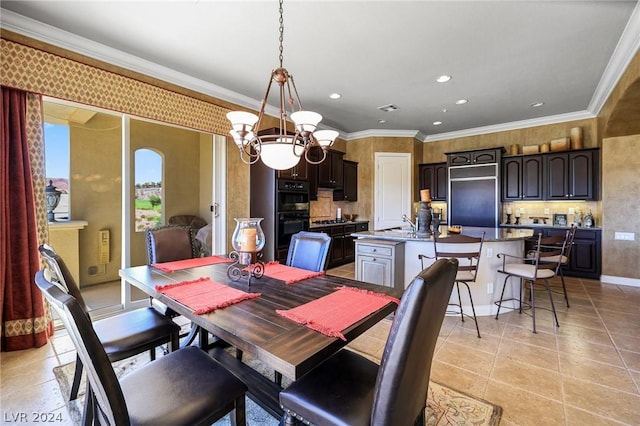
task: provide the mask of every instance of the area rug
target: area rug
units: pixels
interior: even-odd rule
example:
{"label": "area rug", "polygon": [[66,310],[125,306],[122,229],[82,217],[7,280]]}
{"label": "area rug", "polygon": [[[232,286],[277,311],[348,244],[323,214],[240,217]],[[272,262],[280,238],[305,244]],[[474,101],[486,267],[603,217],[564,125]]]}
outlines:
{"label": "area rug", "polygon": [[[500,407],[491,403],[460,392],[438,383],[431,381],[428,393],[426,415],[426,426],[462,426],[466,425],[481,426],[498,426],[502,411]],[[78,399],[74,401],[68,401],[68,397],[76,363],[71,363],[60,366],[54,367],[53,370],[62,394],[66,401],[70,419],[69,424],[76,425],[81,425],[84,400],[85,380],[84,373]],[[247,425],[255,425],[276,426],[279,422],[247,397],[246,404]],[[114,368],[119,378],[131,371],[149,362],[149,354],[145,353],[130,359],[115,363]],[[245,354],[242,360],[270,378],[274,373],[259,362]],[[213,424],[218,426],[230,424],[229,415]],[[286,378],[283,378],[283,385],[287,385]]]}

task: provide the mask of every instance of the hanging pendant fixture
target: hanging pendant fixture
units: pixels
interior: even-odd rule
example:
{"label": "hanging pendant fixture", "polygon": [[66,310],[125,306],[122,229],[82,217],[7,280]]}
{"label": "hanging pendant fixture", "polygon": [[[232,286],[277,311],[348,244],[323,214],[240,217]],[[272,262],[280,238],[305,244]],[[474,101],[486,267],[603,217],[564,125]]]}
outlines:
{"label": "hanging pendant fixture", "polygon": [[[261,159],[266,166],[278,170],[285,170],[296,166],[302,157],[311,164],[320,164],[326,157],[326,153],[337,137],[339,132],[332,130],[317,130],[317,126],[322,119],[321,115],[315,112],[303,110],[293,77],[283,66],[283,0],[279,0],[279,62],[280,66],[272,71],[265,95],[261,102],[261,106],[258,115],[244,111],[232,111],[227,114],[227,119],[233,124],[230,133],[239,150],[242,161],[247,164],[253,164]],[[279,92],[279,126],[274,129],[259,131],[272,85],[274,81],[278,86]],[[320,147],[324,155],[317,161],[311,161],[308,156],[310,149],[315,146]],[[289,118],[294,122],[295,132],[287,131],[287,103],[291,112]]]}

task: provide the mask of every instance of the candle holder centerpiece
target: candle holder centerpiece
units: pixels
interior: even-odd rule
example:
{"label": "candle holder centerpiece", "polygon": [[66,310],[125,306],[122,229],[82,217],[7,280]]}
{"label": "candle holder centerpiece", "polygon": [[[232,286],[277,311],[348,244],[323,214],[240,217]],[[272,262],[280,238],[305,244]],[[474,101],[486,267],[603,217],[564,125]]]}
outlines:
{"label": "candle holder centerpiece", "polygon": [[430,191],[430,189],[422,189],[420,192],[421,199],[420,208],[418,212],[417,222],[417,226],[416,235],[420,237],[426,237],[431,235],[432,213]]}
{"label": "candle holder centerpiece", "polygon": [[261,251],[264,247],[265,243],[265,236],[260,224],[263,218],[235,218],[236,222],[236,227],[232,236],[232,244],[234,251],[230,252],[229,257],[235,262],[227,268],[227,274],[230,279],[237,281],[242,277],[246,277],[250,286],[252,277],[258,279],[262,277],[264,273],[265,265],[260,259],[262,255]]}

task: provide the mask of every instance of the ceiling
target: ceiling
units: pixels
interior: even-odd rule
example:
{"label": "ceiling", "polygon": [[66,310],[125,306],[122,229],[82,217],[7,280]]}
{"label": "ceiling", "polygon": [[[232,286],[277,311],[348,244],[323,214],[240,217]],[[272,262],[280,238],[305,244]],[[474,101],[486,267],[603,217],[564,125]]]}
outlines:
{"label": "ceiling", "polygon": [[[324,127],[335,128],[347,139],[368,135],[412,135],[425,141],[594,117],[640,45],[640,8],[637,1],[327,1],[287,0],[284,4],[284,65],[294,77],[304,108],[322,113]],[[278,66],[278,3],[274,1],[36,1],[2,1],[2,24],[4,28],[242,105],[257,109],[267,87],[270,71]],[[399,110],[385,113],[376,108],[392,103]],[[451,75],[450,82],[436,83],[439,75]],[[333,91],[343,95],[339,100],[328,99]],[[460,98],[469,100],[465,105],[455,105]],[[534,102],[545,102],[541,107],[531,108]],[[268,103],[278,102],[273,94]]]}

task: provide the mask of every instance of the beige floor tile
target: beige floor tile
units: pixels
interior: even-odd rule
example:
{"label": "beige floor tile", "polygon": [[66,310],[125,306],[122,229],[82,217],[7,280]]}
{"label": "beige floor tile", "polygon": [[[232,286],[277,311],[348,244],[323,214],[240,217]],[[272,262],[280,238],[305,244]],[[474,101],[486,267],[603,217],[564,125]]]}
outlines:
{"label": "beige floor tile", "polygon": [[521,390],[547,398],[562,402],[562,392],[559,372],[534,366],[527,363],[515,362],[508,358],[502,358],[498,357],[491,374],[491,380],[497,382],[501,382],[520,389]]}
{"label": "beige floor tile", "polygon": [[13,386],[10,392],[2,392],[2,398],[1,403],[3,413],[15,413],[24,412],[28,414],[31,420],[25,423],[30,424],[36,423],[33,419],[33,413],[48,413],[65,408],[65,403],[56,380],[52,380],[36,385],[28,385],[29,381],[28,376],[24,377],[21,385]]}
{"label": "beige floor tile", "polygon": [[447,339],[448,342],[456,343],[465,347],[469,350],[474,350],[485,352],[489,354],[495,354],[499,347],[501,338],[489,334],[485,334],[480,338],[478,338],[476,333],[475,326],[473,329],[469,329],[461,327],[457,327],[452,330]]}
{"label": "beige floor tile", "polygon": [[503,339],[495,361],[497,363],[503,360],[507,360],[531,366],[534,366],[557,372],[559,372],[559,362],[556,350],[546,349],[539,346],[527,344],[513,340]]}
{"label": "beige floor tile", "polygon": [[620,367],[625,367],[618,352],[613,346],[607,345],[601,345],[596,343],[592,343],[584,340],[579,337],[557,336],[558,345],[558,349],[561,354],[597,361]]}
{"label": "beige floor tile", "polygon": [[610,387],[598,385],[594,383],[578,379],[563,376],[562,380],[566,404],[621,422],[629,424],[637,424],[640,417],[640,395],[624,392]]}
{"label": "beige floor tile", "polygon": [[444,384],[457,390],[480,398],[484,398],[484,396],[489,377],[475,374],[465,369],[462,369],[452,365],[437,361],[433,361],[431,372],[431,379],[439,383]]}
{"label": "beige floor tile", "polygon": [[567,426],[601,426],[622,425],[626,424],[617,422],[610,418],[601,416],[570,406],[565,406],[565,410],[567,422]]}
{"label": "beige floor tile", "polygon": [[606,329],[600,330],[579,326],[572,324],[563,324],[557,329],[556,334],[560,337],[569,337],[587,342],[593,343],[606,346],[613,346],[612,340]]}
{"label": "beige floor tile", "polygon": [[600,318],[596,316],[583,315],[573,311],[569,312],[557,312],[559,322],[561,327],[571,325],[605,331],[605,326]]}
{"label": "beige floor tile", "polygon": [[500,425],[511,424],[522,426],[565,425],[565,417],[562,403],[558,401],[542,397],[496,381],[490,380],[488,383],[485,398],[499,405],[503,408],[503,413]]}
{"label": "beige floor tile", "polygon": [[556,349],[557,347],[555,335],[540,331],[534,334],[531,330],[520,327],[517,327],[509,324],[505,326],[503,337],[507,339],[542,347],[548,349]]}
{"label": "beige floor tile", "polygon": [[637,393],[637,387],[631,375],[626,369],[572,355],[560,353],[560,368],[562,375],[574,378],[592,382],[602,385],[611,387],[631,393]]}
{"label": "beige floor tile", "polygon": [[620,353],[624,361],[624,362],[628,369],[638,372],[640,372],[640,353],[621,350]]}
{"label": "beige floor tile", "polygon": [[480,353],[469,349],[465,346],[446,341],[437,353],[435,354],[434,359],[469,371],[478,375],[488,377],[493,363],[487,361],[487,356],[482,352]]}

